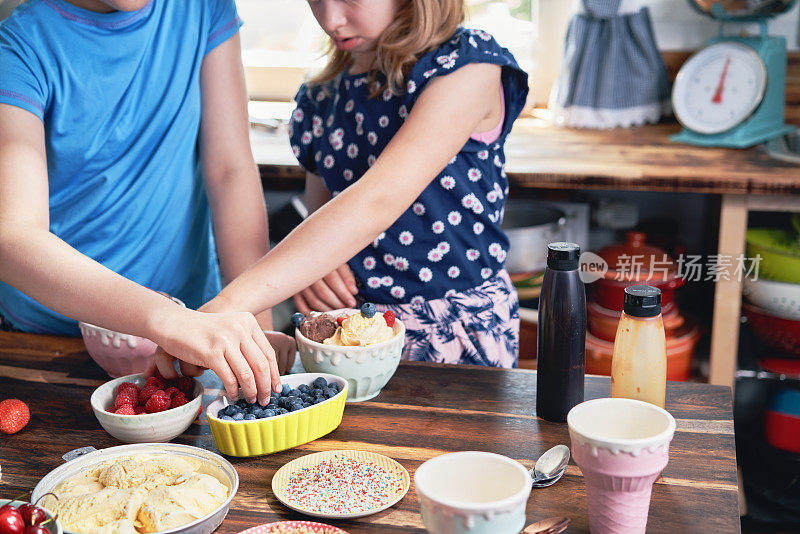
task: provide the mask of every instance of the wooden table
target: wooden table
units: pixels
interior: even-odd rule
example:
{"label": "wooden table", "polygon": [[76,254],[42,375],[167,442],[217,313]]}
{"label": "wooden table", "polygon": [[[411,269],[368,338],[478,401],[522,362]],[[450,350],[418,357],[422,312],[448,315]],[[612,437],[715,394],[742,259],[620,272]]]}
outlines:
{"label": "wooden table", "polygon": [[[553,127],[542,118],[519,118],[506,144],[507,170],[511,185],[521,188],[576,190],[588,189],[712,194],[720,196],[718,255],[733,259],[731,268],[716,281],[710,357],[709,383],[732,386],[736,370],[742,281],[733,273],[737,258],[745,252],[745,236],[748,211],[800,211],[800,165],[773,159],[759,148],[741,149],[708,148],[677,144],[668,139],[681,128],[675,122],[627,129],[603,130],[580,130]],[[291,153],[287,135],[280,131],[271,133],[255,130],[252,137],[253,150],[266,187],[288,187],[292,182],[302,187],[304,173]]]}
{"label": "wooden table", "polygon": [[[252,526],[281,519],[302,518],[276,501],[269,486],[275,471],[290,460],[312,452],[339,449],[362,449],[387,455],[402,463],[411,474],[426,459],[455,450],[485,450],[507,455],[531,468],[539,454],[558,443],[570,443],[566,425],[547,422],[535,417],[536,372],[531,371],[403,362],[383,392],[371,401],[347,405],[341,425],[329,435],[302,446],[268,456],[230,459],[240,475],[240,486],[227,517],[217,532],[222,534],[235,533]],[[61,464],[62,453],[89,444],[99,449],[121,444],[102,429],[88,406],[90,393],[108,377],[87,357],[81,339],[0,333],[0,398],[18,397],[30,405],[31,423],[19,433],[0,438],[0,465],[3,469],[0,496],[9,497],[33,488],[44,475]],[[732,533],[740,531],[734,439],[730,388],[702,384],[670,383],[667,392],[667,408],[677,420],[677,431],[670,447],[670,462],[653,489],[648,532],[683,533]],[[586,532],[588,528],[584,482],[579,469],[572,462],[562,480],[550,488],[533,490],[526,509],[529,522],[557,515],[571,518],[570,532]],[[413,487],[400,503],[383,512],[357,520],[330,522],[352,533],[423,533],[417,497]],[[207,423],[202,419],[174,441],[216,451]],[[609,396],[609,380],[604,377],[586,377],[586,399]],[[203,378],[207,388],[204,406],[213,400],[221,384],[214,374],[206,373]]]}

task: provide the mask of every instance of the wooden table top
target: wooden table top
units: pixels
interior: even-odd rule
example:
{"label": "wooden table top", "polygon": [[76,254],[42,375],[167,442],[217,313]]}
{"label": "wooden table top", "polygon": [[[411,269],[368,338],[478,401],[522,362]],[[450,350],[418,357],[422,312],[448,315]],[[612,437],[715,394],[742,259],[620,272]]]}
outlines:
{"label": "wooden table top", "polygon": [[[559,443],[570,444],[566,425],[547,422],[535,416],[536,372],[403,362],[382,393],[371,401],[346,405],[342,424],[330,434],[308,444],[268,456],[248,458],[228,458],[238,470],[240,485],[227,517],[217,532],[223,534],[236,533],[249,527],[281,519],[303,519],[276,501],[269,486],[273,475],[284,463],[308,453],[338,449],[359,449],[385,454],[402,463],[411,475],[422,462],[440,454],[462,450],[483,450],[504,454],[532,467],[540,453]],[[1,496],[10,498],[34,487],[45,474],[62,464],[62,454],[87,444],[99,449],[122,444],[102,430],[88,405],[91,391],[109,378],[87,357],[81,339],[0,332],[0,398],[19,398],[29,404],[32,420],[22,432],[0,438]],[[653,490],[647,532],[728,533],[740,531],[734,437],[730,388],[691,383],[668,383],[666,407],[677,420],[677,430],[670,448],[670,461]],[[579,469],[571,462],[563,479],[548,489],[534,489],[528,502],[527,519],[531,522],[553,516],[567,516],[573,521],[567,532],[587,532],[588,526],[584,480]],[[416,494],[413,487],[398,504],[378,514],[355,520],[329,522],[351,533],[424,533]],[[174,441],[216,451],[207,423],[202,418]],[[606,377],[586,377],[586,399],[608,396],[610,385]],[[210,372],[202,378],[207,388],[206,407],[215,397],[221,382]]]}
{"label": "wooden table top", "polygon": [[[672,142],[668,137],[681,129],[676,122],[625,129],[601,130],[584,130],[554,127],[541,119],[527,117],[517,120],[506,144],[507,172],[513,186],[552,189],[604,189],[727,194],[800,194],[800,164],[775,160],[758,147],[739,149],[699,147]],[[255,129],[252,138],[253,151],[266,186],[279,186],[305,179],[304,172],[291,154],[288,137],[282,130],[269,134]],[[296,185],[302,189],[304,181]]]}

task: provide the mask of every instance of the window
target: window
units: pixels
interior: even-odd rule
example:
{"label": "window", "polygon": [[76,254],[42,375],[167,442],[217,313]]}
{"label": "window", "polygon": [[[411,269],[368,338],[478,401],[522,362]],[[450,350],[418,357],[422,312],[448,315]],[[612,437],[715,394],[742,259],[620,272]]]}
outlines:
{"label": "window", "polygon": [[[248,90],[251,100],[266,101],[289,101],[309,73],[324,66],[323,48],[325,43],[324,34],[317,24],[305,0],[237,0],[237,8],[245,24],[240,32]],[[484,29],[495,36],[499,42],[514,53],[521,67],[529,72],[533,72],[535,52],[536,33],[535,15],[539,0],[468,0],[468,20],[465,26]]]}

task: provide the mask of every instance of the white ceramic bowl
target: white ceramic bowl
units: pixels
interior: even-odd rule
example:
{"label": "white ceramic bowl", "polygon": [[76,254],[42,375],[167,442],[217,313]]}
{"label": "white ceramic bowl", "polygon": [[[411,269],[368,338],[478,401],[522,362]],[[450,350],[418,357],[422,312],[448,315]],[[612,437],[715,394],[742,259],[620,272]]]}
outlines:
{"label": "white ceramic bowl", "polygon": [[[92,359],[113,378],[145,372],[152,362],[157,345],[149,339],[106,329],[98,326],[83,322],[79,322],[79,326],[87,351]],[[163,293],[159,292],[180,305],[186,307],[181,300]]]}
{"label": "white ceramic bowl", "polygon": [[515,460],[495,453],[476,451],[463,451],[438,456],[423,463],[414,473],[414,484],[420,501],[422,520],[428,531],[434,534],[518,534],[526,523],[526,505],[533,483],[527,468]]}
{"label": "white ceramic bowl", "polygon": [[800,320],[800,284],[781,282],[763,279],[754,280],[750,278],[744,278],[743,293],[751,303],[774,315],[793,320]]}
{"label": "white ceramic bowl", "polygon": [[[55,520],[49,522],[44,525],[48,530],[52,534],[63,534],[62,526],[57,517]],[[29,501],[21,500],[0,499],[0,507],[1,507],[11,502],[14,506],[18,506]],[[48,510],[46,508],[42,508],[45,512],[48,519],[52,518],[53,514]]]}
{"label": "white ceramic bowl", "polygon": [[[363,347],[326,345],[311,340],[303,336],[297,328],[295,334],[303,368],[308,372],[333,374],[348,380],[348,402],[356,402],[370,399],[379,394],[396,370],[401,358],[405,336],[405,328],[402,322],[396,319],[392,328],[396,335],[387,341]],[[344,313],[351,314],[360,312],[354,309],[326,312],[335,317]]]}
{"label": "white ceramic bowl", "polygon": [[122,415],[107,411],[113,404],[116,397],[117,387],[123,382],[133,382],[142,389],[146,381],[142,374],[135,374],[118,378],[105,383],[99,387],[92,393],[90,401],[93,412],[103,428],[111,435],[123,442],[132,443],[165,442],[175,438],[186,430],[197,417],[201,406],[204,389],[202,384],[194,379],[193,397],[187,404],[160,412],[150,414],[130,415]]}

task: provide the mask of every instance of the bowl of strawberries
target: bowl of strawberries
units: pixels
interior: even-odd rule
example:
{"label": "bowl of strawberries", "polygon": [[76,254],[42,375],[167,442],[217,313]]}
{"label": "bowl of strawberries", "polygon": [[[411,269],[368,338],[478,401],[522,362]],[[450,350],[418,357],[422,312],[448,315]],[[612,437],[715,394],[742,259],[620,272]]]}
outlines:
{"label": "bowl of strawberries", "polygon": [[204,389],[201,383],[194,379],[186,376],[181,376],[174,380],[168,380],[158,375],[146,379],[142,373],[118,378],[105,383],[93,392],[90,399],[92,409],[101,426],[111,435],[125,443],[165,442],[176,437],[185,431],[197,417],[201,409]]}

